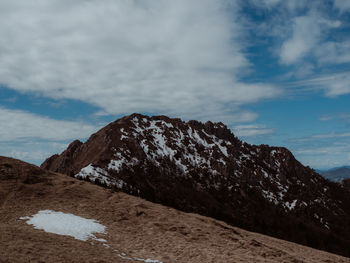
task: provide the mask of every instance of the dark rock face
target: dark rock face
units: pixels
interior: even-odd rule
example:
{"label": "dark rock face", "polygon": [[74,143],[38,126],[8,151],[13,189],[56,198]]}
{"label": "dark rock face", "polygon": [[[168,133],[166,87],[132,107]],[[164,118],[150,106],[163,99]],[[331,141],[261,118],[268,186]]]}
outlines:
{"label": "dark rock face", "polygon": [[117,188],[125,192],[188,212],[194,212],[213,217],[241,227],[343,255],[350,256],[350,191],[338,184],[327,181],[313,170],[300,164],[286,148],[270,147],[266,145],[255,146],[243,143],[222,123],[203,123],[195,121],[184,122],[179,119],[173,119],[163,116],[148,117],[138,114],[133,114],[113,122],[93,135],[83,144],[78,141],[73,142],[61,155],[55,155],[46,160],[41,167],[49,170],[64,173],[110,187]]}
{"label": "dark rock face", "polygon": [[58,167],[55,171],[60,173],[64,173],[68,170],[72,169],[74,160],[76,156],[75,153],[77,153],[79,148],[82,144],[83,143],[78,140],[74,140],[68,147],[60,156],[56,154],[47,159],[41,166],[44,167]]}

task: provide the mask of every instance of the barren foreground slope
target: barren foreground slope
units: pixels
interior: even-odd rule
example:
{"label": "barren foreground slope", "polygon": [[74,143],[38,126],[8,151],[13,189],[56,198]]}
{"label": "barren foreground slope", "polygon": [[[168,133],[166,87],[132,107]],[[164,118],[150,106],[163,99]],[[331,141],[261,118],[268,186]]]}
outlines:
{"label": "barren foreground slope", "polygon": [[[141,199],[121,193],[114,192],[98,186],[63,175],[45,171],[37,167],[17,160],[0,157],[0,262],[131,262],[133,261],[120,258],[115,250],[125,253],[129,256],[135,257],[156,259],[165,262],[299,262],[350,262],[350,259],[327,253],[310,248],[232,227],[220,221],[197,215],[180,212],[174,209],[151,203]],[[47,233],[41,230],[37,230],[18,218],[25,216],[29,216],[46,209],[74,214],[82,217],[95,219],[107,227],[107,233],[98,237],[106,239],[110,247],[105,247],[103,243],[77,240],[71,237]]]}

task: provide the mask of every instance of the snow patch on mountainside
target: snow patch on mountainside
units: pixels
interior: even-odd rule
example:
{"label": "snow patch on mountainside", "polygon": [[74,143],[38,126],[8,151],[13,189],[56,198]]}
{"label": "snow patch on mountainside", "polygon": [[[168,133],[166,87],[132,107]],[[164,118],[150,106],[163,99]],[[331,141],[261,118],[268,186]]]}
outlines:
{"label": "snow patch on mountainside", "polygon": [[103,239],[97,239],[94,233],[104,234],[106,229],[105,226],[92,219],[88,219],[78,216],[61,212],[57,212],[50,210],[41,210],[36,214],[32,216],[28,217],[21,217],[20,220],[26,220],[26,223],[34,226],[35,229],[41,229],[45,231],[45,232],[74,237],[76,239],[84,241],[91,239],[102,242],[107,242]]}
{"label": "snow patch on mountainside", "polygon": [[110,186],[111,184],[111,182],[109,178],[108,177],[108,173],[104,170],[98,167],[95,167],[91,164],[89,164],[89,165],[81,169],[79,173],[74,176],[75,177],[77,178],[88,179],[91,181],[95,182],[97,178],[101,183],[107,184],[105,185]]}
{"label": "snow patch on mountainside", "polygon": [[[203,131],[200,131],[204,134],[201,136],[198,131],[189,127],[186,131],[182,131],[170,123],[160,120],[151,120],[147,122],[134,117],[132,121],[135,126],[132,133],[135,138],[140,140],[139,144],[149,160],[151,160],[155,165],[160,166],[159,159],[168,158],[174,162],[185,174],[190,170],[197,167],[209,168],[212,174],[218,174],[218,170],[212,169],[211,164],[213,161],[210,154],[213,153],[213,148],[217,147],[225,157],[228,157],[228,151],[225,145],[231,145],[231,143],[219,139],[213,135],[209,135]],[[200,154],[196,145],[201,145],[205,147],[206,157]],[[145,138],[147,135],[151,135],[151,139]],[[225,164],[224,160],[221,158],[223,164]]]}

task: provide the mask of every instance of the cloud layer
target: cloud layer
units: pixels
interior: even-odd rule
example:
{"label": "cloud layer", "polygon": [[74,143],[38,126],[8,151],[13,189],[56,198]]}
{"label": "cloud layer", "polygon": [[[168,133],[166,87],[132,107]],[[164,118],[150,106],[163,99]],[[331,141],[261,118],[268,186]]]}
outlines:
{"label": "cloud layer", "polygon": [[84,138],[97,131],[97,127],[87,124],[77,122],[56,120],[17,110],[13,110],[5,109],[0,107],[0,121],[1,125],[0,134],[0,142],[8,142],[16,140],[26,139],[30,138],[34,139],[53,140],[64,140],[80,138]]}
{"label": "cloud layer", "polygon": [[[232,128],[235,134],[258,143],[265,143],[266,138],[270,138],[272,144],[279,144],[288,135],[280,130],[291,131],[299,124],[277,118],[284,113],[273,102],[271,108],[263,100],[274,98],[282,99],[300,95],[310,103],[314,95],[325,95],[330,100],[350,93],[350,46],[348,18],[350,7],[347,1],[251,0],[214,1],[210,0],[177,1],[157,0],[140,1],[136,0],[84,0],[70,1],[66,0],[0,1],[0,86],[12,91],[12,97],[0,94],[0,120],[3,124],[0,130],[0,154],[7,153],[19,158],[40,160],[55,151],[60,151],[71,139],[88,137],[97,127],[85,123],[62,120],[66,118],[81,118],[85,120],[110,121],[115,117],[134,112],[169,115],[189,119],[222,121]],[[33,97],[59,104],[63,101],[72,102],[65,112],[47,110],[50,106],[42,107],[35,105],[36,99],[26,105],[19,104]],[[318,140],[345,140],[340,131],[334,129],[334,133]],[[306,155],[308,144],[300,145],[295,150],[311,162],[313,155]],[[40,112],[40,116],[27,111],[11,110],[17,108]],[[310,122],[310,130],[315,129],[315,123]],[[71,108],[77,115],[69,116]],[[315,122],[319,122],[319,116],[315,116]],[[293,148],[292,144],[283,146]]]}
{"label": "cloud layer", "polygon": [[274,129],[267,128],[261,125],[251,124],[247,125],[238,125],[236,126],[232,129],[235,135],[239,137],[246,137],[262,135],[273,133]]}
{"label": "cloud layer", "polygon": [[100,107],[108,114],[119,114],[135,112],[155,112],[189,118],[195,117],[200,119],[211,118],[218,119],[229,112],[240,112],[240,105],[275,96],[279,93],[274,87],[260,84],[247,85],[238,81],[237,76],[250,65],[243,53],[242,29],[238,21],[238,8],[234,2],[202,0],[194,1],[114,1],[110,0],[104,1],[81,0],[72,2],[59,0],[50,1],[40,0],[35,2],[22,1],[0,2],[0,81],[9,88],[24,92],[36,92],[47,97],[79,99]]}
{"label": "cloud layer", "polygon": [[40,164],[44,160],[52,154],[60,152],[73,140],[86,138],[98,130],[98,127],[81,122],[56,120],[22,111],[18,110],[11,110],[0,107],[0,121],[1,125],[0,132],[0,155],[3,155],[28,161],[36,164]]}

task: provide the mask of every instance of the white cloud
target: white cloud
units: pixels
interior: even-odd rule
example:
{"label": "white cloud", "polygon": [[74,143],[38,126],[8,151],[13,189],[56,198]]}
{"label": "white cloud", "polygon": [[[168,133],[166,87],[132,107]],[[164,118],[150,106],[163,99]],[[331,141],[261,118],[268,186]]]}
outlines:
{"label": "white cloud", "polygon": [[[307,137],[301,138],[297,138],[289,140],[292,142],[308,142],[318,140],[328,139],[343,138],[350,137],[350,132],[342,132],[338,133],[334,132],[330,132],[332,133],[316,134]],[[323,118],[322,121],[324,120]],[[330,119],[325,119],[328,120]]]}
{"label": "white cloud", "polygon": [[216,115],[219,116],[226,111],[226,104],[234,104],[236,112],[242,104],[277,96],[278,92],[275,87],[257,84],[247,85],[240,83],[237,77],[250,65],[244,55],[243,29],[237,21],[240,17],[235,2],[203,0],[189,1],[185,0],[173,1],[123,1],[119,0],[93,1],[84,0],[76,1],[65,1],[59,0],[49,1],[41,0],[33,2],[24,1],[0,1],[0,82],[10,88],[23,92],[36,92],[47,97],[78,99],[98,106],[108,114],[122,114],[134,112],[157,112],[176,115],[185,118],[196,116],[206,118],[208,114],[205,108],[216,108]]}
{"label": "white cloud", "polygon": [[274,7],[281,3],[281,0],[250,0],[251,3],[260,8],[267,8],[269,9]]}
{"label": "white cloud", "polygon": [[291,86],[295,88],[298,87],[304,87],[305,89],[318,90],[324,90],[327,97],[333,98],[341,95],[350,94],[350,72],[345,72],[341,73],[321,76],[293,83]]}
{"label": "white cloud", "polygon": [[350,132],[337,133],[333,132],[333,133],[324,134],[320,134],[311,136],[312,139],[324,139],[335,138],[339,138],[350,137]]}
{"label": "white cloud", "polygon": [[56,120],[22,111],[5,109],[0,107],[0,121],[1,125],[0,132],[0,142],[7,142],[24,139],[33,138],[45,140],[70,140],[78,138],[85,138],[91,135],[92,133],[97,131],[97,127],[87,124],[79,122]]}
{"label": "white cloud", "polygon": [[0,142],[0,155],[1,155],[18,159],[31,163],[38,165],[40,165],[45,159],[54,154],[59,153],[66,149],[70,141],[66,143],[61,142],[57,142],[37,140],[32,140],[30,141],[23,141],[19,143],[15,141],[9,142]]}
{"label": "white cloud", "polygon": [[[350,76],[349,72],[347,72],[343,74],[336,74],[319,79],[319,84],[321,88],[323,88],[326,92],[326,96],[331,97],[335,97],[340,95],[349,94],[350,92]],[[314,83],[314,85],[318,82],[316,79]]]}
{"label": "white cloud", "polygon": [[[281,63],[289,65],[289,64],[293,64],[305,59],[306,55],[313,54],[315,50],[324,39],[327,32],[332,29],[340,27],[343,24],[338,20],[329,20],[317,9],[321,7],[315,6],[310,8],[310,9],[307,15],[294,17],[291,22],[292,22],[291,33],[289,37],[283,42],[280,51],[280,59]],[[290,29],[287,23],[285,30],[289,31]]]}
{"label": "white cloud", "polygon": [[302,160],[303,164],[319,169],[330,168],[343,165],[349,165],[349,159],[347,158],[349,154],[349,149],[350,143],[336,144],[327,144],[327,146],[302,148],[292,151],[296,155],[297,159]]}
{"label": "white cloud", "polygon": [[315,55],[317,58],[319,63],[322,64],[336,64],[349,63],[350,61],[350,52],[349,54],[350,46],[350,41],[344,41],[342,42],[327,42],[317,47],[315,51]]}
{"label": "white cloud", "polygon": [[284,5],[286,5],[290,12],[291,11],[296,11],[300,9],[304,8],[310,4],[308,1],[293,0],[289,0],[287,1],[283,1]]}
{"label": "white cloud", "polygon": [[298,67],[295,71],[296,72],[292,72],[292,76],[293,74],[296,78],[300,79],[312,74],[314,72],[315,66],[310,63],[304,62],[306,63],[303,63],[299,66]]}
{"label": "white cloud", "polygon": [[275,5],[280,3],[280,0],[263,0],[263,3],[264,1],[266,5]]}
{"label": "white cloud", "polygon": [[235,126],[232,130],[235,135],[239,137],[247,137],[252,136],[263,135],[271,133],[275,132],[274,131],[273,129],[267,128],[264,126],[252,124],[248,125],[239,125]]}
{"label": "white cloud", "polygon": [[317,155],[323,154],[327,154],[336,153],[338,154],[340,149],[341,150],[344,148],[342,147],[335,147],[331,146],[329,147],[323,147],[308,149],[302,149],[294,151],[297,154]]}
{"label": "white cloud", "polygon": [[349,122],[350,122],[350,114],[348,113],[337,113],[339,114],[324,115],[319,118],[320,121],[339,120]]}
{"label": "white cloud", "polygon": [[278,7],[282,12],[284,8],[287,12],[288,12],[292,13],[309,5],[308,1],[292,0],[285,1],[281,0],[250,0],[249,2],[260,8],[270,9]]}
{"label": "white cloud", "polygon": [[57,120],[18,110],[11,110],[0,107],[0,121],[1,125],[0,132],[0,155],[2,155],[19,159],[39,165],[47,158],[53,154],[59,153],[65,149],[70,142],[76,139],[85,139],[98,130],[98,127],[81,122],[67,121]]}
{"label": "white cloud", "polygon": [[346,0],[334,0],[334,7],[340,11],[341,13],[350,11],[350,1]]}
{"label": "white cloud", "polygon": [[321,34],[320,24],[317,17],[313,16],[303,16],[295,18],[292,29],[292,36],[283,43],[281,48],[280,55],[281,62],[285,64],[292,64],[297,62],[307,54],[317,43]]}
{"label": "white cloud", "polygon": [[350,132],[346,131],[341,132],[334,132],[319,134],[315,134],[307,137],[301,138],[292,139],[289,141],[292,151],[296,156],[300,160],[305,164],[319,169],[328,168],[344,165],[349,165],[349,161],[347,157],[349,153],[350,145]]}
{"label": "white cloud", "polygon": [[302,138],[298,138],[289,140],[293,154],[306,165],[309,165],[315,168],[321,169],[344,165],[349,165],[349,161],[347,157],[350,152],[350,132],[346,131],[341,132],[333,132],[320,134],[316,134],[306,137]]}
{"label": "white cloud", "polygon": [[328,121],[333,119],[333,116],[328,115],[324,115],[320,117],[319,120],[322,121]]}

